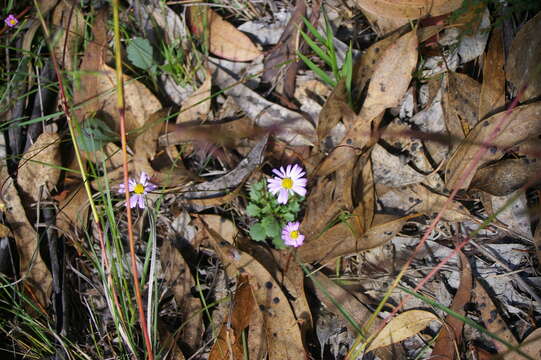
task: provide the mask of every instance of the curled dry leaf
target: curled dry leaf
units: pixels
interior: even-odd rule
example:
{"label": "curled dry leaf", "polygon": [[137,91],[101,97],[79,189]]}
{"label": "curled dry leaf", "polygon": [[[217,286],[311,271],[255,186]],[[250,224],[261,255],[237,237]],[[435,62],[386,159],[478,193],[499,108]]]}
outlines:
{"label": "curled dry leaf", "polygon": [[[541,134],[541,103],[537,102],[517,107],[509,112],[501,112],[479,123],[473,128],[464,141],[455,151],[448,162],[446,170],[446,188],[451,189],[457,186],[460,179],[465,175],[465,180],[461,185],[462,190],[468,188],[478,168],[489,162],[497,159],[503,156],[503,152],[524,141],[531,137]],[[490,144],[484,145],[489,147],[480,161],[476,164],[474,168],[470,169],[471,163],[476,156],[477,152],[481,149],[487,140],[487,137],[495,131],[496,135]],[[501,121],[505,117],[503,128],[499,128]],[[469,169],[469,174],[464,174],[466,169]]]}
{"label": "curled dry leaf", "polygon": [[222,17],[207,6],[196,5],[188,7],[190,28],[195,35],[207,39],[209,48],[212,53],[223,58],[235,61],[251,61],[262,54],[260,50],[255,46],[248,36],[238,30],[231,24],[223,19]]}
{"label": "curled dry leaf", "polygon": [[356,0],[356,3],[371,22],[375,31],[380,35],[390,32],[406,24],[411,20],[431,16],[437,16],[449,13],[459,8],[462,4],[462,0],[436,0],[432,1],[420,0]]}
{"label": "curled dry leaf", "polygon": [[473,178],[470,187],[484,191],[492,195],[499,196],[503,196],[508,195],[517,190],[533,179],[541,170],[541,163],[537,161],[534,162],[527,158],[521,159],[505,159],[479,169]]}
{"label": "curled dry leaf", "polygon": [[409,310],[398,315],[391,320],[379,333],[368,347],[367,351],[371,351],[382,347],[402,341],[417,334],[429,325],[430,322],[435,321],[440,321],[436,315],[428,311],[422,310]]}
{"label": "curled dry leaf", "polygon": [[287,299],[279,285],[270,273],[253,257],[232,246],[216,232],[209,228],[202,220],[202,224],[209,237],[209,242],[216,252],[230,276],[234,274],[245,273],[250,274],[250,286],[257,305],[263,315],[269,359],[287,359],[294,360],[306,358],[307,354],[304,348],[300,328]]}
{"label": "curled dry leaf", "polygon": [[26,285],[31,289],[37,300],[42,306],[47,307],[52,290],[52,277],[47,267],[40,254],[39,247],[39,235],[28,220],[24,207],[17,190],[14,180],[9,176],[5,160],[6,156],[4,137],[0,137],[0,184],[2,184],[0,191],[1,198],[5,204],[5,216],[7,223],[11,225],[13,235],[17,246],[20,266],[20,274]]}
{"label": "curled dry leaf", "polygon": [[189,200],[215,198],[222,197],[226,195],[232,190],[236,188],[245,181],[250,174],[261,164],[263,157],[263,151],[267,143],[268,136],[264,136],[254,147],[245,159],[240,162],[237,167],[222,177],[206,182],[198,184],[190,188],[183,197],[184,199]]}
{"label": "curled dry leaf", "polygon": [[243,84],[238,82],[234,76],[228,74],[227,70],[216,64],[210,63],[210,68],[213,73],[213,77],[217,86],[223,89],[226,95],[234,98],[238,106],[260,127],[266,128],[276,134],[277,138],[293,146],[308,145],[313,145],[316,140],[316,136],[314,125],[307,120],[301,115],[282,106],[273,103],[265,99],[256,92]]}
{"label": "curled dry leaf", "polygon": [[[455,349],[460,349],[460,344],[462,340],[462,332],[464,325],[463,321],[451,315],[447,315],[431,354],[431,358],[438,359],[453,359],[457,358]],[[464,307],[470,300],[473,286],[471,269],[468,260],[464,254],[460,251],[460,255],[462,267],[460,284],[451,306],[451,310],[463,316],[465,315]]]}
{"label": "curled dry leaf", "polygon": [[541,37],[538,35],[541,27],[541,12],[521,27],[511,45],[505,69],[507,80],[513,84],[518,89],[527,86],[520,101],[524,101],[541,95],[541,73],[538,66],[541,62]]}
{"label": "curled dry leaf", "polygon": [[23,192],[35,202],[41,199],[42,189],[46,189],[50,192],[56,185],[60,176],[60,154],[59,150],[60,146],[60,136],[56,133],[49,133],[43,132],[35,142],[22,157],[19,167],[17,177],[17,182]]}

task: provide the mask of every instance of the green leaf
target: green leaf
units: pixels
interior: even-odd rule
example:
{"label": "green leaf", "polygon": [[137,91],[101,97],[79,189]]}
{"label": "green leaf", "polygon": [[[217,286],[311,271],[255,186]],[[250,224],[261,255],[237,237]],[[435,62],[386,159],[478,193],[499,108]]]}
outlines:
{"label": "green leaf", "polygon": [[312,40],[311,40],[309,36],[301,30],[300,34],[304,39],[310,47],[316,54],[318,56],[322,59],[330,66],[331,66],[332,62],[328,55]]}
{"label": "green leaf", "polygon": [[257,205],[253,204],[249,204],[246,208],[246,212],[248,216],[255,217],[259,216],[261,210]]}
{"label": "green leaf", "polygon": [[278,249],[285,249],[286,247],[284,242],[280,235],[276,237],[273,237],[272,240],[273,245]]}
{"label": "green leaf", "polygon": [[149,70],[154,64],[153,53],[153,49],[149,41],[149,40],[139,37],[135,37],[129,44],[127,48],[127,52],[128,58],[133,65],[141,69],[145,70]]}
{"label": "green leaf", "polygon": [[314,73],[321,78],[321,80],[328,84],[330,86],[334,87],[336,86],[336,82],[329,77],[326,72],[321,69],[316,65],[309,59],[301,53],[297,51],[297,53],[299,57]]}
{"label": "green leaf", "polygon": [[249,232],[251,238],[255,241],[264,241],[267,237],[265,229],[261,223],[257,223],[253,225],[252,225]]}
{"label": "green leaf", "polygon": [[264,218],[263,219],[261,223],[264,228],[265,228],[266,234],[269,237],[273,237],[280,236],[281,231],[281,227],[280,225],[274,216],[270,215],[269,215]]}
{"label": "green leaf", "polygon": [[318,40],[319,41],[324,44],[326,43],[326,40],[312,24],[304,17],[303,16],[303,21],[308,30],[315,36]]}
{"label": "green leaf", "polygon": [[89,152],[100,150],[104,147],[106,143],[116,141],[117,139],[116,133],[111,130],[105,122],[97,118],[87,118],[80,126],[77,132],[76,140],[81,150]]}
{"label": "green leaf", "polygon": [[291,213],[287,212],[289,213],[285,213],[282,217],[285,221],[290,222],[294,221],[296,217],[295,214]]}

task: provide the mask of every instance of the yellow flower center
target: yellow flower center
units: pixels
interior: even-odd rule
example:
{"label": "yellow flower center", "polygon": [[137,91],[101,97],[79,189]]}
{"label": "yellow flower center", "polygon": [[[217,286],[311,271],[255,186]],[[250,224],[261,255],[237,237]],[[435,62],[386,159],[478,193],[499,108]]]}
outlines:
{"label": "yellow flower center", "polygon": [[15,19],[9,19],[8,21],[11,26],[13,26],[17,24],[17,20]]}
{"label": "yellow flower center", "polygon": [[143,185],[138,183],[134,188],[134,193],[140,195],[144,193],[145,189]]}
{"label": "yellow flower center", "polygon": [[299,235],[299,232],[297,231],[294,231],[290,232],[290,237],[293,239],[297,239]]}
{"label": "yellow flower center", "polygon": [[283,188],[287,189],[291,189],[293,185],[293,182],[291,178],[286,178],[282,179],[282,184],[281,184]]}

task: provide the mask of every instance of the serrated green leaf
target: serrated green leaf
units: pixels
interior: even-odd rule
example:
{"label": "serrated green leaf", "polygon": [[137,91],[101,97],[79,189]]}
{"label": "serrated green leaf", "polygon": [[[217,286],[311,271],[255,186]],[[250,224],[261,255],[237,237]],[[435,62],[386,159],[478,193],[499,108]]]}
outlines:
{"label": "serrated green leaf", "polygon": [[246,208],[246,212],[248,216],[255,217],[259,216],[261,212],[261,210],[257,205],[253,204],[249,204]]}
{"label": "serrated green leaf", "polygon": [[153,53],[153,49],[148,39],[146,39],[139,37],[137,37],[131,40],[127,48],[127,52],[128,58],[133,65],[141,69],[145,70],[149,70],[154,64]]}
{"label": "serrated green leaf", "polygon": [[274,216],[270,215],[262,219],[261,223],[264,228],[265,228],[266,234],[269,237],[275,237],[280,235],[281,231],[281,227],[280,225]]}
{"label": "serrated green leaf", "polygon": [[250,229],[249,233],[251,238],[255,241],[264,241],[267,237],[265,229],[261,223],[256,223],[250,227]]}
{"label": "serrated green leaf", "polygon": [[276,236],[278,237],[273,237],[272,240],[273,245],[278,249],[285,249],[286,247],[286,246],[281,236]]}
{"label": "serrated green leaf", "polygon": [[296,216],[294,214],[287,212],[289,213],[286,213],[282,216],[285,221],[290,222],[294,221]]}

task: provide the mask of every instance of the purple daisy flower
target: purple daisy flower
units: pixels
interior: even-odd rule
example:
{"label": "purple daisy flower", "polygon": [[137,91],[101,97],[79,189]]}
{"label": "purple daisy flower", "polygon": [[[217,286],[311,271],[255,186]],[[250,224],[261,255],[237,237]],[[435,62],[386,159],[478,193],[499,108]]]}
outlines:
{"label": "purple daisy flower", "polygon": [[[141,209],[145,209],[145,195],[148,193],[146,192],[155,190],[158,187],[149,181],[149,176],[144,172],[142,172],[140,178],[139,182],[131,178],[129,179],[128,186],[129,192],[133,193],[130,197],[130,207],[133,208],[137,206]],[[120,184],[119,189],[119,193],[125,193],[125,188],[124,184]]]}
{"label": "purple daisy flower", "polygon": [[13,27],[17,25],[19,21],[18,20],[13,14],[10,14],[4,21],[7,26],[9,27]]}
{"label": "purple daisy flower", "polygon": [[283,228],[281,237],[284,241],[285,245],[296,247],[298,247],[302,245],[304,241],[305,236],[299,232],[300,222],[290,222]]}
{"label": "purple daisy flower", "polygon": [[278,194],[277,202],[281,204],[286,204],[288,200],[289,195],[296,193],[301,196],[306,196],[306,189],[307,179],[304,177],[305,173],[301,167],[296,164],[294,165],[287,165],[285,170],[283,166],[278,169],[274,169],[271,171],[278,176],[268,180],[268,190],[274,195]]}

